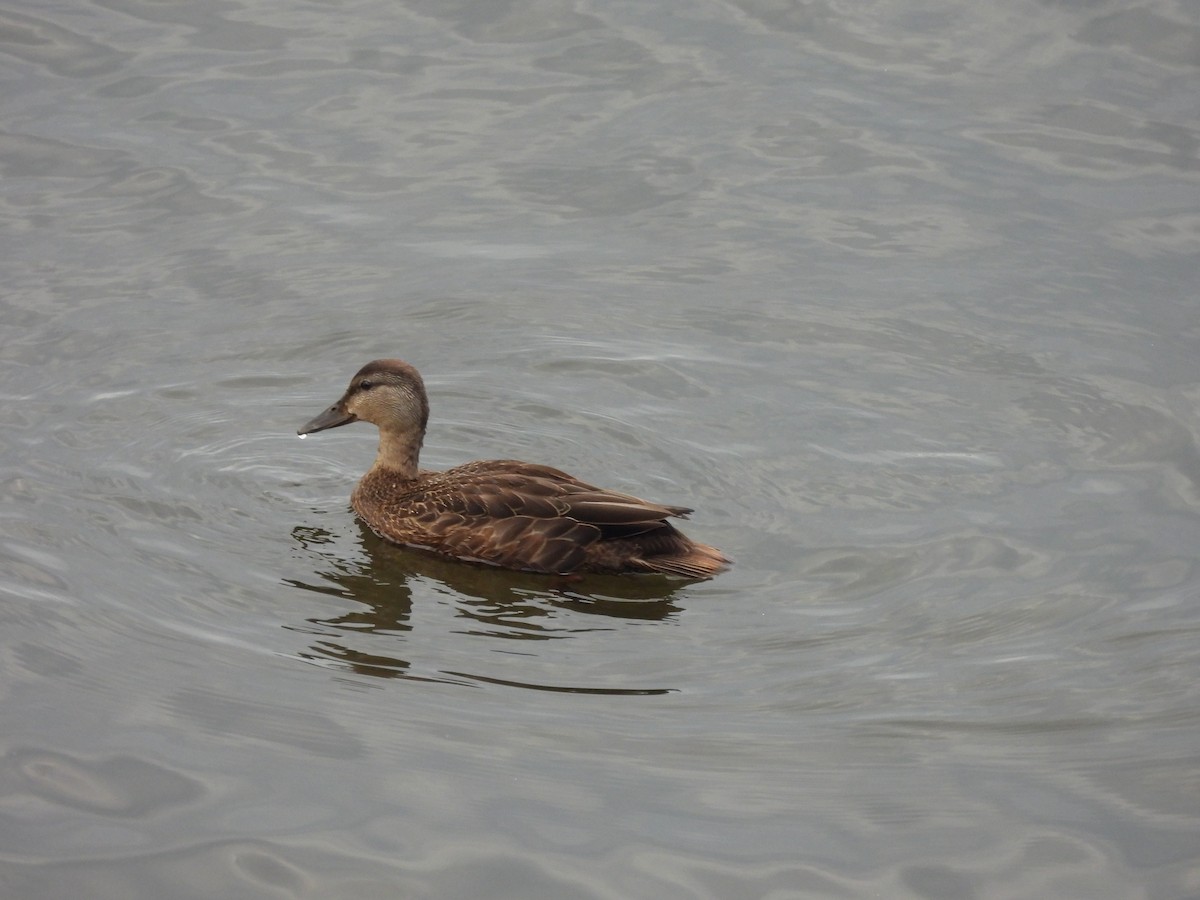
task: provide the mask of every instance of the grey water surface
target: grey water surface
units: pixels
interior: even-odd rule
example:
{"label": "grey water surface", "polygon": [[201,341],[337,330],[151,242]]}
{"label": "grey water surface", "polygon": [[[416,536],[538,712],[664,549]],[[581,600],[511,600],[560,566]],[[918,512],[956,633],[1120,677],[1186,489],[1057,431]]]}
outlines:
{"label": "grey water surface", "polygon": [[[1189,0],[1160,0],[575,2],[17,0],[0,7],[0,364],[4,412],[0,528],[0,898],[229,898],[773,898],[1200,898],[1200,9]],[[571,586],[389,548],[355,522],[347,496],[374,451],[366,425],[297,439],[295,428],[334,400],[362,362],[400,355],[425,373],[433,409],[425,465],[507,456],[551,464],[606,486],[697,509],[685,530],[734,557],[735,569],[708,583],[590,579]]]}

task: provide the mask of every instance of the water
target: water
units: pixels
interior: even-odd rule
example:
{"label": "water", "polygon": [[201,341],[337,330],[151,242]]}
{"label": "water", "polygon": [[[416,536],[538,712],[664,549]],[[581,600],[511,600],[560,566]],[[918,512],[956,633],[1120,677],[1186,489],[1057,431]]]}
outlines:
{"label": "water", "polygon": [[[0,885],[13,897],[1014,898],[1200,898],[1198,333],[1200,19],[1187,3],[854,4],[277,3],[173,4],[99,0],[74,5],[12,4],[0,15],[7,88],[0,102],[4,443],[0,537]],[[294,429],[335,399],[362,362],[401,355],[424,372],[433,408],[425,465],[512,456],[559,466],[596,483],[697,509],[686,531],[732,555],[735,569],[704,585],[597,579],[558,592],[543,579],[432,560],[385,546],[356,524],[346,499],[374,450],[369,428],[356,425],[299,442]]]}

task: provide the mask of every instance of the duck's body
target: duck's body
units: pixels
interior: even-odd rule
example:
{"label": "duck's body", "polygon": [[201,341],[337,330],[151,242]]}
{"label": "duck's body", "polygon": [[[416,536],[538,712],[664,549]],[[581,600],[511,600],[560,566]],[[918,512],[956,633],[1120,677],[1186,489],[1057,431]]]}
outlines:
{"label": "duck's body", "polygon": [[671,517],[687,517],[690,508],[662,505],[593,486],[551,467],[510,460],[477,461],[440,472],[421,471],[417,465],[428,416],[428,401],[417,370],[400,360],[377,360],[360,369],[338,403],[299,429],[301,435],[361,420],[378,425],[381,445],[375,462],[351,495],[354,509],[377,535],[396,544],[425,548],[444,555],[519,570],[547,573],[666,573],[691,578],[709,578],[730,564],[717,549],[690,540],[666,520]]}

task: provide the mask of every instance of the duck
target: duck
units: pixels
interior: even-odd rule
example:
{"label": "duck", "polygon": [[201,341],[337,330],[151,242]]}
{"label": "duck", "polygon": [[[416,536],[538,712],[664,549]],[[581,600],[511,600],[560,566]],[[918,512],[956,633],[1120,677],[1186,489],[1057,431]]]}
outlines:
{"label": "duck", "polygon": [[661,504],[595,486],[550,466],[507,459],[474,461],[441,471],[422,470],[418,464],[430,413],[427,392],[418,370],[401,359],[376,359],[360,368],[339,400],[302,426],[297,433],[303,436],[357,422],[373,424],[380,434],[374,462],[350,495],[352,508],[371,530],[389,543],[510,570],[568,576],[587,574],[660,574],[698,580],[711,578],[732,564],[719,550],[686,537],[668,520],[687,517],[693,510],[683,506]]}

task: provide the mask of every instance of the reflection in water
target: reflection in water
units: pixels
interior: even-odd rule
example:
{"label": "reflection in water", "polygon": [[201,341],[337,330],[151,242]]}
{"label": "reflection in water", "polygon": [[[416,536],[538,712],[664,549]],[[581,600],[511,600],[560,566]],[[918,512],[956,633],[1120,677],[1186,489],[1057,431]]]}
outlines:
{"label": "reflection in water", "polygon": [[551,692],[583,694],[628,695],[657,695],[673,693],[673,689],[661,688],[631,689],[618,689],[595,687],[563,686],[530,683],[463,673],[450,673],[475,682]]}
{"label": "reflection in water", "polygon": [[[399,657],[366,652],[353,646],[355,633],[400,636],[412,631],[413,585],[422,582],[456,598],[456,616],[468,621],[455,633],[501,639],[547,641],[612,628],[604,619],[666,621],[681,611],[671,600],[688,582],[656,576],[627,577],[592,575],[573,580],[473,565],[391,545],[359,523],[359,542],[367,557],[366,562],[321,549],[335,542],[327,530],[310,526],[295,527],[292,537],[307,551],[320,556],[329,566],[315,581],[285,580],[293,587],[355,601],[363,607],[328,618],[314,618],[290,628],[320,636],[301,657],[324,664],[337,663],[360,673],[382,677],[472,684],[495,683],[534,689],[588,693],[631,694],[666,693],[666,689],[619,689],[530,684],[447,670],[442,678],[413,674],[409,661]],[[568,612],[600,617],[584,626],[563,622]],[[398,651],[406,644],[396,641]]]}

